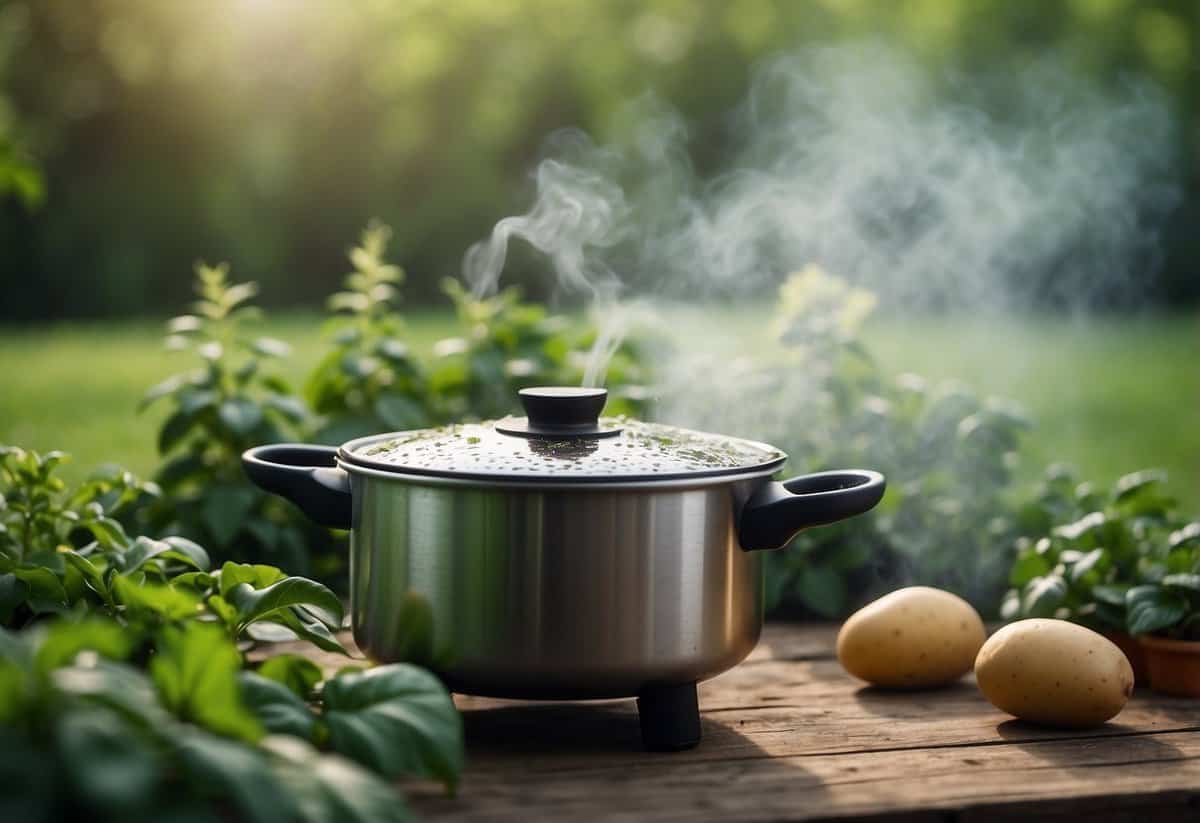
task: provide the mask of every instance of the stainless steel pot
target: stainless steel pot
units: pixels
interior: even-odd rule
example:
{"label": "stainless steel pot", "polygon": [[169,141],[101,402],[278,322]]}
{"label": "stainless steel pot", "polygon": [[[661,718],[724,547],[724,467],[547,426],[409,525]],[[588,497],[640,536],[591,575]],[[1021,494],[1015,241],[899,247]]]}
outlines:
{"label": "stainless steel pot", "polygon": [[349,442],[339,448],[290,444],[263,446],[245,452],[243,465],[255,484],[289,499],[322,525],[351,529],[351,612],[355,641],[369,657],[382,661],[408,660],[430,666],[454,692],[535,699],[578,699],[638,696],[644,741],[653,749],[687,748],[700,740],[695,683],[735,666],[752,650],[759,636],[763,611],[760,549],[778,549],[801,529],[834,522],[867,511],[879,501],[886,485],[881,474],[859,470],[828,472],[773,482],[787,455],[765,444],[622,420],[598,419],[606,394],[601,390],[546,388],[521,391],[528,417],[472,426],[381,435]]}

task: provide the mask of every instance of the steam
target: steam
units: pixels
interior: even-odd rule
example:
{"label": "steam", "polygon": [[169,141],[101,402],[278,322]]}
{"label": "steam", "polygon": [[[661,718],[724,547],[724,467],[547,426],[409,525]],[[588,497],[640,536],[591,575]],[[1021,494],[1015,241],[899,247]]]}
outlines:
{"label": "steam", "polygon": [[[709,175],[694,170],[684,120],[649,96],[626,111],[627,126],[611,147],[600,148],[576,131],[556,136],[535,175],[536,198],[528,213],[499,221],[489,239],[471,248],[464,261],[464,276],[481,296],[497,288],[511,238],[521,238],[548,256],[562,291],[588,297],[608,319],[591,355],[586,380],[598,382],[627,325],[620,300],[630,294],[689,299],[770,298],[781,276],[810,262],[879,293],[885,306],[1013,310],[1053,301],[1073,309],[1144,296],[1157,258],[1157,227],[1178,197],[1169,180],[1171,117],[1163,97],[1152,87],[1131,81],[1113,90],[1089,85],[1058,63],[1046,62],[1014,73],[968,80],[935,75],[905,56],[875,42],[810,50],[765,64],[755,75],[744,103],[729,116],[723,155],[730,162]],[[1003,117],[988,112],[1000,100]]]}

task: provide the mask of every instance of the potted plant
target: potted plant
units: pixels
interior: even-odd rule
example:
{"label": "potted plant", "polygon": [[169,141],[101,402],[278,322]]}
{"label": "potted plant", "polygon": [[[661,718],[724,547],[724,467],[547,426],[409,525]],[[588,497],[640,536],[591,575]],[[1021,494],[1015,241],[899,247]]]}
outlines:
{"label": "potted plant", "polygon": [[1010,572],[1010,587],[1000,611],[1005,620],[1030,617],[1054,617],[1080,623],[1106,636],[1127,655],[1139,684],[1149,683],[1144,647],[1130,630],[1129,614],[1130,594],[1147,569],[1159,568],[1149,561],[1169,542],[1167,536],[1175,523],[1174,502],[1161,492],[1165,474],[1157,469],[1124,475],[1107,493],[1096,490],[1092,484],[1078,483],[1070,469],[1052,465],[1033,499],[1021,509],[1026,532],[1043,536],[1018,540],[1016,557]]}
{"label": "potted plant", "polygon": [[1157,553],[1142,564],[1143,582],[1127,591],[1125,600],[1128,630],[1138,638],[1145,654],[1151,688],[1165,694],[1200,697],[1200,522],[1193,522],[1173,531]]}

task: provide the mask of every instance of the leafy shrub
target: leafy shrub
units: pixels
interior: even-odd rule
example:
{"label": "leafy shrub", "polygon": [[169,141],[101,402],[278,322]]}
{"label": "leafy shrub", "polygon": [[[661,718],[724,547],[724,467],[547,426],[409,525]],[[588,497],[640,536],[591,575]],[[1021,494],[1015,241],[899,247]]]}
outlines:
{"label": "leafy shrub", "polygon": [[775,358],[737,376],[753,394],[786,411],[786,416],[766,422],[762,436],[788,451],[794,472],[807,472],[859,466],[880,469],[889,479],[887,494],[874,512],[830,527],[802,532],[785,551],[768,554],[768,607],[836,617],[881,591],[914,581],[957,592],[991,614],[1002,593],[1012,542],[1020,528],[1010,502],[1013,465],[1021,434],[1030,424],[1012,402],[980,398],[959,383],[932,384],[912,374],[887,379],[858,334],[873,309],[874,296],[812,267],[791,276],[782,288],[773,328],[782,348]]}
{"label": "leafy shrub", "polygon": [[230,283],[227,265],[211,266],[196,266],[196,287],[200,297],[194,306],[195,313],[174,318],[168,324],[168,347],[193,350],[200,360],[199,368],[169,377],[148,391],[141,407],[167,402],[172,410],[158,433],[158,449],[166,460],[154,475],[163,492],[163,504],[150,510],[149,525],[152,531],[178,533],[212,548],[217,557],[271,563],[331,578],[341,567],[340,553],[318,554],[323,562],[310,563],[310,547],[319,549],[330,542],[324,533],[308,525],[290,506],[246,482],[239,457],[247,447],[302,436],[311,414],[285,381],[269,369],[271,362],[289,356],[290,348],[285,342],[251,333],[261,313],[249,303],[257,291],[254,283]]}
{"label": "leafy shrub", "polygon": [[289,577],[273,566],[226,563],[219,572],[212,571],[208,552],[195,542],[175,535],[156,540],[145,536],[130,537],[111,515],[155,489],[118,470],[69,490],[54,471],[63,456],[57,452],[43,455],[13,447],[0,449],[0,500],[6,501],[0,515],[0,589],[3,593],[0,615],[6,627],[19,628],[46,614],[102,614],[128,627],[148,629],[183,618],[202,620],[223,627],[232,641],[261,633],[264,623],[286,632],[288,638],[302,637],[325,649],[345,652],[331,632],[341,627],[342,603],[324,585],[303,578]]}
{"label": "leafy shrub", "polygon": [[1104,632],[1161,633],[1177,638],[1200,639],[1200,523],[1187,522],[1177,511],[1176,502],[1163,493],[1164,473],[1154,469],[1122,476],[1110,491],[1101,491],[1086,483],[1079,484],[1069,468],[1051,467],[1034,498],[1020,510],[1028,533],[1037,537],[1020,539],[1002,610],[1003,618],[1054,617],[1071,620]]}
{"label": "leafy shrub", "polygon": [[[584,377],[587,355],[599,332],[593,324],[548,314],[544,306],[522,302],[520,289],[510,288],[483,299],[472,294],[456,280],[446,278],[442,288],[454,304],[462,335],[437,342],[429,372],[429,391],[441,422],[500,417],[519,410],[516,393],[522,388],[537,385],[579,385]],[[613,350],[604,378],[610,390],[609,414],[638,414],[644,410],[645,385],[652,378],[634,342],[627,340]]]}
{"label": "leafy shrub", "polygon": [[318,442],[337,445],[354,438],[386,431],[420,428],[429,425],[437,416],[431,408],[424,370],[403,339],[404,325],[400,316],[393,309],[405,272],[383,260],[391,230],[375,221],[363,233],[360,244],[348,253],[355,270],[346,277],[345,290],[332,295],[327,303],[331,311],[341,314],[330,322],[332,346],[313,371],[306,384],[306,394],[315,412],[323,416],[312,437]]}
{"label": "leafy shrub", "polygon": [[0,446],[0,626],[20,627],[42,615],[65,612],[89,593],[77,552],[128,552],[132,543],[117,517],[159,495],[158,488],[118,469],[101,470],[72,490],[54,473],[57,466],[68,457],[61,452],[50,452],[44,455],[10,446]]}
{"label": "leafy shrub", "polygon": [[279,656],[248,672],[238,641],[252,642],[266,629],[345,653],[333,633],[342,624],[342,603],[324,586],[268,566],[227,563],[217,572],[202,547],[184,538],[129,537],[111,514],[156,490],[118,470],[69,490],[53,472],[62,455],[43,456],[6,446],[0,458],[0,590],[4,593],[5,624],[23,631],[0,630],[0,769],[8,787],[0,803],[5,819],[46,820],[116,817],[191,817],[248,820],[408,820],[408,815],[392,787],[378,778],[412,774],[435,778],[452,790],[462,766],[461,722],[446,691],[431,674],[409,665],[382,666],[365,672],[345,671],[322,684],[320,669],[297,657]]}

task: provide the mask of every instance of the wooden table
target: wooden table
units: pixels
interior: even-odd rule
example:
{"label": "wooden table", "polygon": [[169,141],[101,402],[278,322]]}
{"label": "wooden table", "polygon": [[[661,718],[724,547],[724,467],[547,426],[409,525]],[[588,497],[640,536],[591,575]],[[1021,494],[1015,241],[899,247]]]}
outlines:
{"label": "wooden table", "polygon": [[634,702],[536,704],[457,696],[465,721],[468,763],[457,798],[448,798],[432,785],[405,785],[410,803],[421,819],[513,821],[674,820],[686,821],[797,820],[841,817],[914,821],[994,821],[1039,820],[1200,821],[1200,702],[1168,698],[1140,689],[1115,721],[1091,731],[1041,729],[1012,719],[988,705],[970,679],[947,689],[899,694],[866,687],[845,674],[833,656],[834,628],[826,626],[767,625],[760,645],[746,662],[699,687],[704,739],[696,749],[671,755],[642,752]]}

